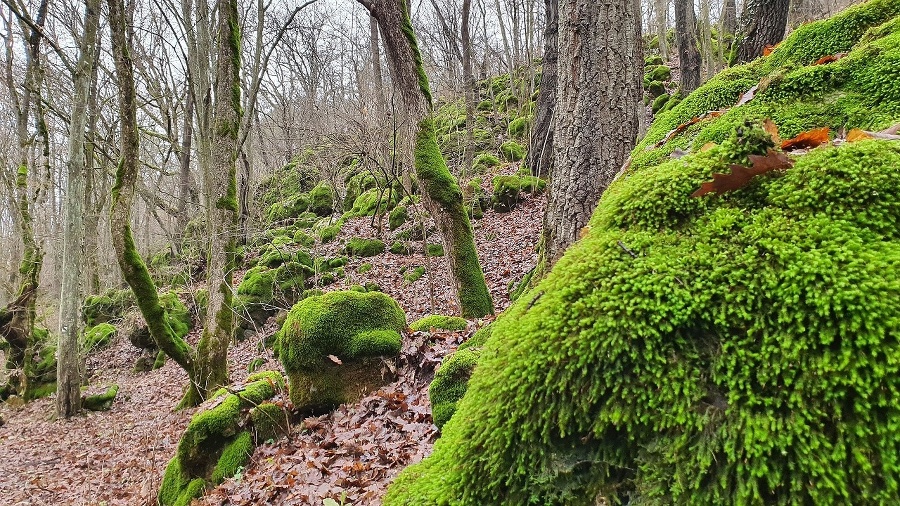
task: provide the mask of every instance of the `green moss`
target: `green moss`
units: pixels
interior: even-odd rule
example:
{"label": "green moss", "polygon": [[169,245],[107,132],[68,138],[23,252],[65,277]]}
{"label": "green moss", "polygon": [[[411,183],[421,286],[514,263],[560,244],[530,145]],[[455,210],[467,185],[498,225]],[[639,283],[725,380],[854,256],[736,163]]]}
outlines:
{"label": "green moss", "polygon": [[315,239],[304,230],[297,230],[293,236],[293,242],[301,245],[307,248],[312,247],[315,243]]}
{"label": "green moss", "polygon": [[104,393],[85,397],[82,401],[82,406],[86,409],[92,411],[105,411],[109,410],[114,400],[118,393],[119,389],[119,385],[111,385]]}
{"label": "green moss", "polygon": [[273,282],[274,292],[278,294],[274,298],[279,300],[279,302],[289,306],[298,300],[305,287],[306,281],[311,272],[308,266],[295,262],[290,262],[281,266],[274,271]]}
{"label": "green moss", "polygon": [[414,268],[403,272],[402,272],[404,280],[406,284],[410,284],[414,283],[423,277],[426,272],[424,266],[418,266]]}
{"label": "green moss", "polygon": [[507,176],[495,176],[493,180],[493,189],[492,204],[495,211],[500,212],[510,212],[521,199],[521,191],[525,190],[535,194],[543,192],[546,186],[546,181],[534,176],[517,176],[519,175]]}
{"label": "green moss", "polygon": [[354,208],[354,204],[358,197],[364,192],[372,189],[377,186],[377,182],[374,176],[367,172],[361,172],[351,176],[347,181],[345,185],[346,191],[343,203],[343,211],[350,211]]}
{"label": "green moss", "polygon": [[526,139],[527,129],[533,120],[533,118],[529,116],[526,117],[519,117],[510,122],[508,126],[508,132],[509,136],[519,139]]}
{"label": "green moss", "polygon": [[84,346],[85,350],[90,351],[96,348],[107,346],[115,335],[117,331],[116,327],[108,323],[102,323],[84,330]]}
{"label": "green moss", "polygon": [[514,162],[524,159],[526,152],[525,147],[513,140],[509,140],[500,145],[500,152],[507,161]]}
{"label": "green moss", "polygon": [[131,290],[127,289],[121,290],[110,290],[100,295],[93,295],[86,298],[82,310],[85,323],[89,328],[101,323],[119,320],[127,309],[135,306],[135,299]]}
{"label": "green moss", "polygon": [[467,389],[469,379],[477,363],[480,353],[469,349],[457,351],[445,358],[435,375],[434,379],[429,388],[429,397],[432,409],[432,417],[435,425],[441,429],[456,411],[457,403],[464,395]]}
{"label": "green moss", "polygon": [[663,83],[659,81],[653,81],[648,83],[645,87],[647,92],[651,98],[662,96],[666,94],[666,89]]}
{"label": "green moss", "polygon": [[390,212],[389,217],[389,228],[391,231],[395,230],[405,224],[409,217],[409,215],[407,207],[402,205],[398,205]]}
{"label": "green moss", "polygon": [[670,95],[664,93],[657,96],[654,100],[652,104],[652,112],[655,114],[659,113],[666,105],[670,98]]}
{"label": "green moss", "polygon": [[290,427],[288,416],[284,408],[276,404],[269,402],[264,402],[250,411],[251,418],[256,434],[256,441],[265,441],[274,438],[281,434],[287,433]]}
{"label": "green moss", "polygon": [[382,241],[377,239],[355,238],[351,238],[347,243],[345,250],[349,256],[369,257],[381,254],[385,251],[385,243]]}
{"label": "green moss", "polygon": [[330,216],[334,210],[334,200],[333,191],[330,185],[326,182],[322,182],[309,191],[309,211],[321,217]]}
{"label": "green moss", "polygon": [[270,223],[282,221],[291,218],[296,218],[310,208],[310,197],[305,194],[300,194],[291,197],[290,199],[274,203],[266,211],[266,220]]}
{"label": "green moss", "polygon": [[[900,297],[885,295],[900,293],[900,143],[874,140],[819,148],[796,156],[793,168],[757,178],[744,188],[721,196],[689,197],[704,181],[762,148],[752,120],[740,111],[774,111],[789,132],[836,117],[824,106],[808,117],[806,107],[829,96],[831,105],[848,99],[871,110],[871,117],[848,115],[847,125],[897,123],[896,102],[877,103],[859,95],[892,97],[894,81],[872,78],[871,68],[886,72],[895,42],[879,38],[838,61],[820,69],[780,71],[785,64],[807,65],[819,56],[849,49],[868,28],[900,13],[900,2],[873,0],[828,20],[799,27],[771,56],[725,71],[659,117],[635,152],[631,170],[612,185],[599,202],[587,235],[566,252],[548,275],[495,322],[462,398],[428,459],[403,471],[390,487],[383,504],[592,504],[599,494],[615,504],[888,504],[900,497],[900,482],[891,478],[899,471],[896,393],[900,391],[900,364],[892,358],[900,351]],[[774,79],[752,102],[694,126],[662,147],[651,148],[675,126],[704,111],[729,106],[763,76]],[[699,149],[701,140],[718,142],[715,148],[670,160],[674,147]]]}
{"label": "green moss", "polygon": [[356,198],[348,215],[355,217],[364,216],[372,216],[378,214],[384,214],[393,208],[399,198],[400,193],[393,190],[374,188],[364,192]]}
{"label": "green moss", "polygon": [[168,357],[166,355],[161,349],[157,354],[152,366],[152,370],[156,370],[164,366]]}
{"label": "green moss", "polygon": [[[663,61],[660,55],[650,55],[645,57],[644,64],[645,68],[650,67],[654,67],[660,65],[662,65]],[[658,38],[657,41],[658,44]]]}
{"label": "green moss", "polygon": [[246,303],[271,303],[274,297],[273,290],[277,271],[263,266],[259,266],[251,269],[246,272],[242,281],[238,287],[237,292],[238,296]]}
{"label": "green moss", "polygon": [[432,328],[454,331],[457,330],[466,330],[467,322],[464,318],[452,316],[434,315],[429,315],[418,320],[410,325],[410,328],[415,331],[427,331]]}
{"label": "green moss", "polygon": [[394,254],[401,255],[408,255],[412,253],[412,249],[408,244],[403,241],[395,241],[390,248],[390,252]]}
{"label": "green moss", "polygon": [[237,474],[239,471],[249,460],[254,448],[253,438],[250,432],[246,431],[242,431],[233,440],[226,444],[217,462],[210,479],[211,484],[217,484]]}
{"label": "green moss", "polygon": [[494,155],[490,153],[480,153],[474,158],[472,171],[477,174],[483,173],[494,167],[500,165],[500,160]]}
{"label": "green moss", "polygon": [[[289,377],[291,399],[297,408],[326,405],[343,402],[353,381],[353,375],[342,376],[340,367],[329,359],[329,355],[337,356],[347,366],[351,363],[362,364],[368,357],[397,355],[400,349],[401,333],[406,327],[405,315],[396,302],[385,294],[377,292],[363,293],[348,291],[330,293],[305,299],[293,307],[278,334],[279,357]],[[359,373],[372,368],[371,364],[366,364]]]}
{"label": "green moss", "polygon": [[321,228],[318,233],[320,238],[321,242],[326,243],[330,242],[335,239],[340,232],[344,222],[342,219],[332,225]]}
{"label": "green moss", "polygon": [[664,65],[657,65],[657,66],[648,68],[645,73],[645,80],[650,82],[657,81],[663,82],[667,81],[671,79],[671,70],[668,66]]}
{"label": "green moss", "polygon": [[428,243],[426,246],[426,250],[425,252],[427,256],[436,257],[444,256],[444,249],[442,244],[434,243]]}
{"label": "green moss", "polygon": [[362,264],[358,267],[357,272],[360,274],[365,274],[373,270],[373,264],[367,262]]}

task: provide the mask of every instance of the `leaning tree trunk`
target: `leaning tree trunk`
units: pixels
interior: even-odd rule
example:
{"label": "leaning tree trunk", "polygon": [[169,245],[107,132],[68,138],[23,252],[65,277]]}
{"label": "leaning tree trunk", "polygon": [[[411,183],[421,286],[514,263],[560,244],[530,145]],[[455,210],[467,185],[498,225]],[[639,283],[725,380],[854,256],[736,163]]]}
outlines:
{"label": "leaning tree trunk", "polygon": [[80,55],[73,73],[74,90],[69,131],[69,161],[67,165],[67,186],[65,198],[65,214],[59,323],[59,340],[57,352],[57,386],[56,409],[58,416],[67,418],[81,411],[81,388],[83,365],[83,357],[80,352],[83,249],[84,243],[84,205],[86,160],[85,153],[85,141],[87,126],[87,114],[100,13],[100,0],[85,0],[84,32],[80,44]]}
{"label": "leaning tree trunk", "polygon": [[790,3],[790,0],[746,0],[744,15],[741,21],[742,25],[742,39],[738,47],[737,58],[738,63],[747,62],[761,56],[766,46],[773,46],[781,41],[785,33]]}
{"label": "leaning tree trunk", "polygon": [[637,2],[630,0],[618,0],[599,3],[592,0],[561,0],[559,7],[559,75],[554,142],[555,160],[544,224],[545,260],[548,268],[562,255],[566,248],[578,239],[581,229],[586,226],[600,196],[614,178],[635,142],[638,130],[637,111],[641,95],[642,54],[639,34]]}
{"label": "leaning tree trunk", "polygon": [[542,177],[550,176],[553,163],[553,123],[554,109],[556,105],[558,52],[558,0],[545,0],[545,14],[544,53],[542,61],[542,71],[540,89],[537,100],[535,120],[526,160],[526,165],[534,175]]}
{"label": "leaning tree trunk", "polygon": [[400,95],[406,110],[406,131],[403,137],[404,153],[413,152],[413,167],[423,191],[423,202],[435,221],[442,236],[462,314],[466,318],[477,318],[493,313],[493,305],[475,249],[471,225],[463,204],[462,193],[458,183],[449,171],[437,143],[433,122],[433,103],[428,80],[423,68],[422,59],[408,14],[397,0],[359,0],[377,18],[388,56],[393,83]]}
{"label": "leaning tree trunk", "polygon": [[681,92],[684,97],[697,88],[700,84],[701,56],[697,44],[697,24],[692,0],[675,0],[676,45],[678,49]]}

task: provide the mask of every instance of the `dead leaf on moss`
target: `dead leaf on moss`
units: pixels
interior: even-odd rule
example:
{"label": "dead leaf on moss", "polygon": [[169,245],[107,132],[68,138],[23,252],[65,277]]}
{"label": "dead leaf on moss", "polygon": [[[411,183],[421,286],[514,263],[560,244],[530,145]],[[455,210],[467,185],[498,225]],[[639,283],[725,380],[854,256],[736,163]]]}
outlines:
{"label": "dead leaf on moss", "polygon": [[343,365],[342,361],[336,356],[334,355],[330,355],[330,354],[326,357],[334,363],[338,365]]}
{"label": "dead leaf on moss", "polygon": [[763,123],[763,128],[770,136],[772,140],[775,144],[782,144],[782,139],[780,138],[778,126],[770,119],[766,118]]}
{"label": "dead leaf on moss", "polygon": [[813,63],[812,66],[825,64],[833,62],[845,57],[849,53],[843,52],[838,53],[831,55],[827,55],[820,58]]}
{"label": "dead leaf on moss", "polygon": [[792,138],[781,143],[781,149],[785,151],[800,149],[812,149],[822,144],[829,143],[829,139],[830,127],[823,127],[803,132]]}
{"label": "dead leaf on moss", "polygon": [[768,56],[773,53],[777,45],[766,45],[763,50],[763,56]]}
{"label": "dead leaf on moss", "polygon": [[652,146],[648,147],[647,150],[655,149],[663,145],[680,133],[684,131],[689,127],[706,119],[721,117],[727,110],[716,110],[714,111],[710,111],[694,118],[678,126],[669,132],[667,134],[664,138]]}
{"label": "dead leaf on moss", "polygon": [[699,151],[700,152],[706,152],[710,150],[715,147],[716,147],[717,144],[713,142],[708,142],[702,146]]}
{"label": "dead leaf on moss", "polygon": [[734,106],[737,107],[745,104],[752,100],[755,96],[755,94],[759,87],[758,83],[752,87],[740,97],[738,101]]}
{"label": "dead leaf on moss", "polygon": [[867,131],[859,129],[853,129],[847,134],[846,141],[849,142],[854,142],[869,139],[894,140],[900,140],[900,136],[895,132],[900,131],[900,123],[887,129],[877,132]]}
{"label": "dead leaf on moss", "polygon": [[769,149],[766,155],[749,155],[751,166],[747,167],[733,164],[729,166],[731,173],[725,174],[713,174],[713,181],[703,183],[699,189],[692,193],[691,197],[699,197],[711,193],[721,194],[729,191],[733,191],[744,187],[756,176],[775,170],[790,168],[794,164],[784,153]]}

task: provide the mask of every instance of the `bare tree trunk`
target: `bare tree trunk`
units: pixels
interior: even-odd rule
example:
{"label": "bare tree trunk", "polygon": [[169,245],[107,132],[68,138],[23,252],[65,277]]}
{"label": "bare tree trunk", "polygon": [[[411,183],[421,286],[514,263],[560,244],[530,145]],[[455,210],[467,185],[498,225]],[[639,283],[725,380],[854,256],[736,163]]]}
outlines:
{"label": "bare tree trunk", "polygon": [[381,64],[378,25],[377,19],[373,16],[369,16],[370,38],[370,45],[371,61],[373,69],[374,84],[378,110],[380,114],[384,114],[387,108],[384,91],[383,76]]}
{"label": "bare tree trunk", "polygon": [[554,145],[555,161],[544,224],[545,258],[547,268],[559,259],[567,247],[577,240],[581,229],[586,226],[600,196],[615,176],[636,140],[638,125],[636,114],[641,95],[642,52],[639,37],[637,3],[633,0],[621,0],[598,3],[593,0],[561,0],[559,6],[559,74]]}
{"label": "bare tree trunk", "polygon": [[681,80],[681,92],[685,96],[700,86],[700,75],[701,57],[697,45],[697,33],[696,18],[694,13],[693,0],[675,0],[676,42],[678,47],[679,65]]}
{"label": "bare tree trunk", "polygon": [[85,151],[85,139],[87,127],[87,108],[90,95],[92,68],[96,59],[94,53],[100,17],[100,0],[85,0],[84,31],[79,47],[80,55],[73,74],[74,90],[69,131],[69,157],[65,203],[66,214],[65,218],[62,263],[62,282],[60,299],[59,338],[57,353],[57,386],[56,409],[58,416],[67,418],[81,411],[81,394],[80,389],[83,371],[83,357],[80,352],[82,291],[81,283],[84,237]]}
{"label": "bare tree trunk", "polygon": [[[722,10],[720,18],[720,23],[723,31],[728,34],[733,34],[737,31],[738,27],[736,7],[735,0],[723,0]],[[720,35],[720,41],[722,36]]]}
{"label": "bare tree trunk", "polygon": [[526,160],[526,165],[535,176],[545,177],[550,175],[553,163],[554,149],[553,126],[554,110],[556,105],[558,52],[558,0],[544,0],[545,11],[544,52],[542,63],[541,85],[537,101],[535,122],[533,127]]}
{"label": "bare tree trunk", "polygon": [[[85,221],[85,248],[84,246],[86,282],[85,291],[89,294],[97,294],[100,290],[99,246],[99,225],[104,199],[95,196],[106,194],[105,188],[106,172],[96,165],[97,126],[99,114],[98,81],[98,66],[96,62],[92,67],[90,90],[88,105],[88,132],[85,142],[85,201],[84,205],[87,219]],[[100,54],[102,43],[102,37],[97,37],[94,55]],[[103,190],[98,192],[98,185]]]}
{"label": "bare tree trunk", "polygon": [[668,0],[655,0],[657,34],[660,54],[664,62],[669,60],[669,51],[667,38],[668,4]]}
{"label": "bare tree trunk", "polygon": [[463,0],[460,34],[462,41],[463,87],[464,91],[466,114],[466,143],[464,147],[463,162],[463,175],[472,167],[474,157],[474,140],[476,85],[473,69],[472,60],[473,54],[472,39],[470,31],[471,13],[471,0]]}
{"label": "bare tree trunk", "polygon": [[738,46],[737,57],[737,62],[746,62],[754,59],[762,55],[764,48],[768,45],[775,45],[781,41],[785,33],[789,8],[790,0],[746,0],[744,15],[741,21],[743,38]]}
{"label": "bare tree trunk", "polygon": [[377,18],[388,56],[393,82],[403,101],[407,113],[403,152],[408,160],[408,153],[412,153],[416,175],[423,190],[423,202],[433,217],[442,236],[462,314],[465,318],[477,318],[493,313],[493,304],[485,282],[475,248],[471,226],[463,205],[461,188],[448,169],[438,146],[433,124],[433,107],[430,87],[409,17],[395,0],[359,0]]}
{"label": "bare tree trunk", "polygon": [[[183,234],[189,220],[189,214],[188,210],[191,202],[191,188],[192,184],[191,171],[191,156],[193,133],[194,96],[189,88],[186,93],[181,143],[179,157],[179,190],[177,230],[179,237]],[[180,240],[176,246],[180,252],[181,241]]]}

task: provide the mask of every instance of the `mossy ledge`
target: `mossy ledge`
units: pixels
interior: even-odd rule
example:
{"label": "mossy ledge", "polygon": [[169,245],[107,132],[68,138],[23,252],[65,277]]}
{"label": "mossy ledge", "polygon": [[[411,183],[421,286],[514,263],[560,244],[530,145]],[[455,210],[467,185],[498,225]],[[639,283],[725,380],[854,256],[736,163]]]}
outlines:
{"label": "mossy ledge", "polygon": [[[766,148],[757,135],[759,115],[773,110],[785,136],[817,126],[883,128],[900,120],[897,79],[889,79],[900,60],[900,23],[887,23],[900,14],[900,0],[872,0],[823,22],[802,26],[768,57],[725,71],[661,116],[635,151],[631,170],[612,185],[600,201],[586,236],[572,247],[547,276],[495,322],[463,396],[430,457],[403,471],[389,488],[384,505],[491,504],[589,505],[602,495],[611,503],[719,505],[726,504],[890,504],[900,502],[900,410],[895,401],[900,391],[900,257],[900,141],[871,140],[825,147],[797,156],[792,169],[758,178],[744,188],[724,196],[690,197],[702,182]],[[705,111],[733,105],[739,95],[767,76],[777,79],[750,103],[700,123],[660,147],[652,147],[675,126]],[[853,50],[834,64],[805,67],[822,56]],[[693,152],[675,161],[667,157],[676,146]],[[838,107],[807,109],[826,98]]]}

